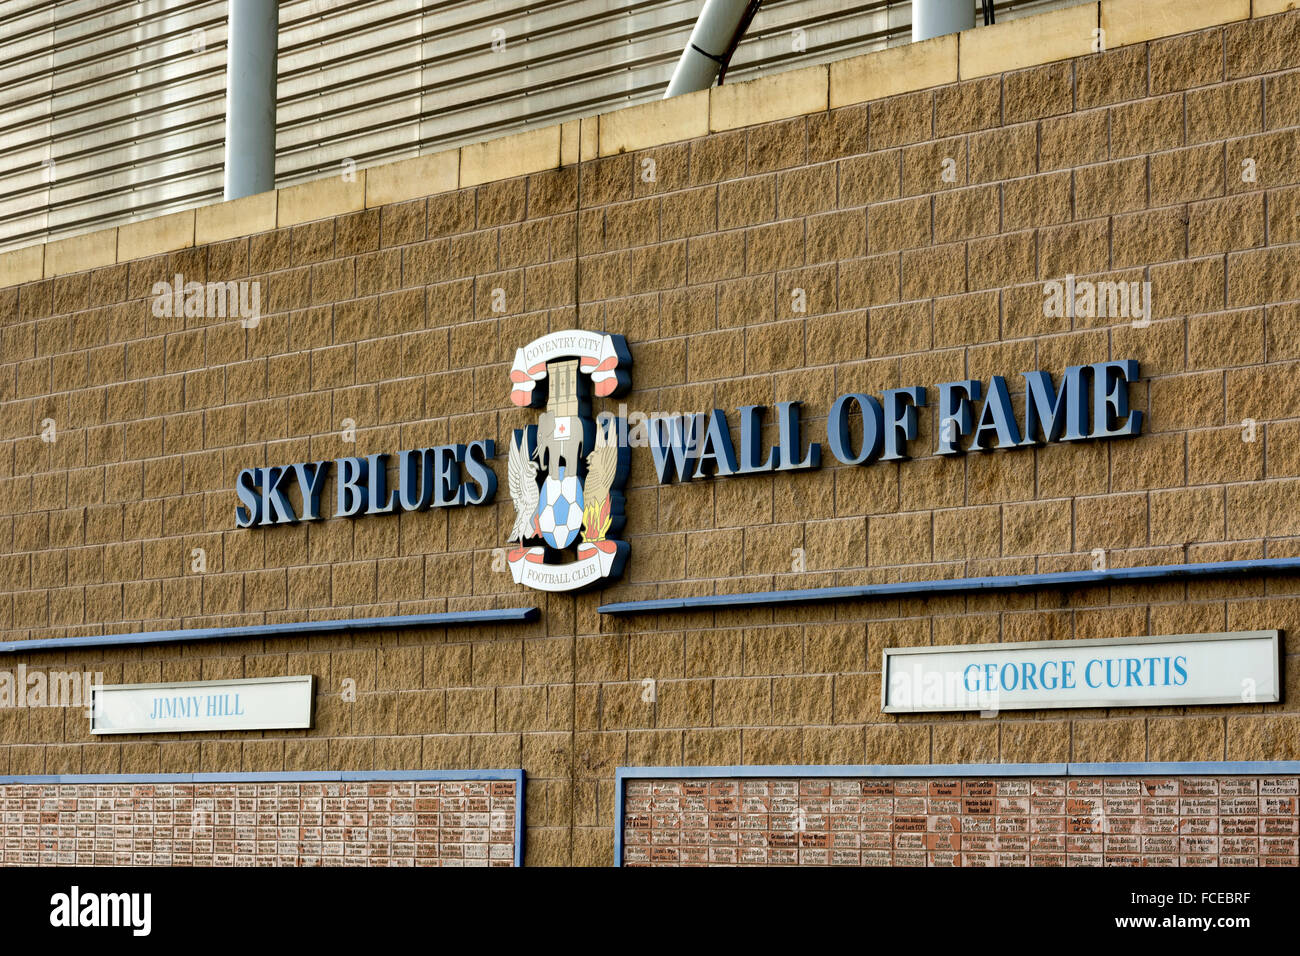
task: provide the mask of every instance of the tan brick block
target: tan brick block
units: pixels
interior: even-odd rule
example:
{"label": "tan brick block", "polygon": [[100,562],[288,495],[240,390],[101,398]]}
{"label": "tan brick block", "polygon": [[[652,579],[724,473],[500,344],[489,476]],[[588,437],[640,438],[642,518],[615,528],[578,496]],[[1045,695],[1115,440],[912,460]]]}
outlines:
{"label": "tan brick block", "polygon": [[[1068,274],[1083,275],[1105,272],[1110,266],[1111,221],[1104,218],[1040,229],[1038,236],[1039,277],[1061,281]],[[1009,296],[1007,314],[1010,319],[1024,299],[1032,298],[1033,321],[1041,324],[1045,321],[1060,323],[1061,319],[1048,320],[1043,314],[1043,290],[1039,285],[1032,289],[1032,297],[1018,289]],[[1139,276],[1125,277],[1129,281],[1136,281]]]}
{"label": "tan brick block", "polygon": [[909,513],[869,517],[868,526],[868,563],[872,566],[887,566],[930,561],[932,550],[932,520],[930,512]]}
{"label": "tan brick block", "polygon": [[714,722],[716,726],[759,726],[772,724],[771,678],[756,678],[722,679],[714,681]]}
{"label": "tan brick block", "polygon": [[746,169],[752,175],[807,164],[809,117],[801,115],[790,119],[751,127],[746,134]]}
{"label": "tan brick block", "polygon": [[[657,700],[656,705],[658,726],[683,728],[707,726],[713,722],[713,680],[689,680],[685,681],[660,681],[657,685]],[[726,674],[724,670],[715,673]],[[738,635],[736,643],[739,647]]]}
{"label": "tan brick block", "polygon": [[772,681],[772,722],[779,725],[791,725],[805,727],[809,725],[825,725],[832,722],[832,690],[833,678],[829,676],[778,677]]}
{"label": "tan brick block", "polygon": [[970,763],[994,763],[998,762],[999,740],[999,729],[997,724],[991,721],[967,721],[936,724],[932,731],[932,758],[934,762],[947,764]]}
{"label": "tan brick block", "polygon": [[1006,720],[1001,724],[1000,757],[1003,763],[1068,762],[1070,750],[1070,724],[1066,721]]}
{"label": "tan brick block", "polygon": [[1294,759],[1300,755],[1300,715],[1271,715],[1267,716],[1228,716],[1227,721],[1226,757],[1230,760],[1267,760]]}
{"label": "tan brick block", "polygon": [[1149,271],[1151,284],[1151,309],[1155,318],[1221,310],[1224,299],[1226,278],[1222,256],[1152,266]]}
{"label": "tan brick block", "polygon": [[[1145,208],[1147,198],[1146,161],[1141,158],[1078,168],[1075,172],[1076,213],[1081,219]],[[1170,176],[1177,176],[1177,172],[1170,170]]]}
{"label": "tan brick block", "polygon": [[[1149,421],[1144,423],[1144,431],[1153,432],[1222,425],[1225,420],[1222,373],[1207,372],[1158,379],[1151,382],[1149,388]],[[1238,407],[1234,412],[1246,416],[1250,409]]]}
{"label": "tan brick block", "polygon": [[1124,49],[1104,52],[1098,55],[1081,58],[1075,62],[1077,107],[1083,109],[1142,98],[1147,92],[1147,55],[1145,47],[1131,47]]}
{"label": "tan brick block", "polygon": [[816,765],[836,765],[855,764],[863,758],[863,741],[861,729],[855,728],[806,727],[802,730],[803,744],[801,763]]}
{"label": "tan brick block", "polygon": [[277,216],[278,192],[272,190],[234,200],[201,207],[195,210],[195,245],[202,245],[267,232],[276,228]]}
{"label": "tan brick block", "polygon": [[1117,159],[1179,147],[1185,144],[1184,102],[1181,94],[1170,95],[1122,104],[1111,109],[1110,138],[1111,157]]}
{"label": "tan brick block", "polygon": [[[902,299],[907,300],[957,294],[967,290],[966,277],[966,249],[963,243],[952,243],[948,245],[902,252],[901,261],[902,283]],[[881,303],[865,302],[857,305],[875,305]]]}
{"label": "tan brick block", "polygon": [[987,129],[1001,125],[1003,118],[1002,82],[1000,77],[994,76],[950,85],[935,91],[935,135],[944,136]]}
{"label": "tan brick block", "polygon": [[1068,221],[1072,216],[1071,178],[1069,171],[1064,171],[1018,179],[1002,184],[1002,228],[1008,231],[1044,226]]}
{"label": "tan brick block", "polygon": [[745,631],[744,639],[745,673],[751,676],[798,673],[802,667],[803,637],[800,629],[792,627],[776,627]]}
{"label": "tan brick block", "polygon": [[365,208],[365,192],[366,170],[357,170],[353,181],[346,180],[340,174],[280,189],[277,193],[277,226],[283,227],[316,220],[325,219],[351,212],[359,211]]}
{"label": "tan brick block", "polygon": [[1116,269],[1184,258],[1187,250],[1187,221],[1182,207],[1115,216],[1112,223],[1112,264]]}
{"label": "tan brick block", "polygon": [[841,624],[820,624],[807,630],[805,634],[804,668],[811,673],[828,673],[841,675],[865,671],[867,667],[866,648],[866,629],[863,623],[845,623]]}
{"label": "tan brick block", "polygon": [[[937,299],[934,304],[934,341],[937,348],[996,340],[998,336],[999,312],[998,296],[996,291],[983,292]],[[919,318],[923,321],[924,312],[917,312],[909,319],[914,322]],[[872,320],[873,325],[872,332],[876,333],[875,324],[879,315],[873,315]],[[911,306],[903,306],[904,310],[916,308]]]}
{"label": "tan brick block", "polygon": [[[750,274],[758,274],[802,266],[804,259],[804,223],[797,220],[789,220],[747,230],[745,236],[745,255],[746,271]],[[733,276],[728,270],[716,272],[706,267],[697,273],[694,259],[691,264],[692,279],[707,278],[711,273],[720,278]]]}
{"label": "tan brick block", "polygon": [[[1263,246],[1265,239],[1265,208],[1263,195],[1257,193],[1195,203],[1189,207],[1188,240],[1188,254],[1194,257]],[[1276,217],[1276,209],[1270,204],[1270,220],[1278,224],[1270,234],[1275,242],[1293,241],[1278,234],[1286,229],[1282,225],[1283,217]],[[1300,218],[1289,221],[1300,223]]]}
{"label": "tan brick block", "polygon": [[1000,509],[996,507],[977,508],[937,511],[934,515],[934,558],[941,561],[997,557],[1001,554],[1000,525]]}
{"label": "tan brick block", "polygon": [[1268,477],[1293,477],[1300,476],[1300,422],[1280,422],[1267,424],[1267,431],[1269,444]]}
{"label": "tan brick block", "polygon": [[1187,108],[1187,131],[1189,143],[1199,143],[1263,132],[1263,86],[1258,78],[1217,86],[1192,90],[1186,92]]}
{"label": "tan brick block", "polygon": [[1038,119],[1070,112],[1074,107],[1074,79],[1071,61],[1063,61],[1006,74],[1003,80],[1005,91],[1004,116],[1008,124]]}
{"label": "tan brick block", "polygon": [[1288,496],[1295,496],[1299,482],[1292,480],[1278,480],[1269,482],[1255,482],[1243,485],[1230,485],[1227,491],[1228,539],[1286,536],[1297,534],[1300,529],[1300,517],[1293,508],[1288,506]]}
{"label": "tan brick block", "polygon": [[958,39],[956,33],[920,42],[908,44],[833,62],[829,69],[829,104],[832,109],[849,104],[863,102],[956,82],[958,77]]}
{"label": "tan brick block", "polygon": [[1204,316],[1194,316],[1189,319],[1187,336],[1189,368],[1204,369],[1251,365],[1263,362],[1265,354],[1264,312],[1258,309]]}
{"label": "tan brick block", "polygon": [[949,139],[930,142],[903,149],[903,195],[912,195],[956,188],[965,184],[966,155],[965,154],[965,137],[954,137]]}
{"label": "tan brick block", "polygon": [[981,183],[1032,175],[1038,171],[1038,123],[1026,123],[1014,126],[977,133],[970,136],[968,146],[969,166],[969,179],[972,184]]}
{"label": "tan brick block", "polygon": [[1146,546],[1148,535],[1147,502],[1145,493],[1078,498],[1075,505],[1075,549],[1082,551]]}
{"label": "tan brick block", "polygon": [[932,216],[931,199],[927,196],[921,196],[911,199],[874,205],[868,208],[867,225],[867,248],[873,254],[928,246],[931,241],[931,220]]}
{"label": "tan brick block", "polygon": [[1271,129],[1279,129],[1300,125],[1300,71],[1265,77],[1265,111],[1267,126]]}
{"label": "tan brick block", "polygon": [[[1264,448],[1257,423],[1253,441],[1246,441],[1251,435],[1248,424],[1237,424],[1225,428],[1199,429],[1188,434],[1188,481],[1192,484],[1208,484],[1259,480],[1264,475]],[[1269,476],[1290,473],[1286,471],[1275,472],[1274,468],[1281,464],[1280,457],[1287,455],[1289,450],[1273,442],[1269,447]],[[1271,439],[1281,424],[1268,424],[1267,428]]]}
{"label": "tan brick block", "polygon": [[1231,254],[1228,258],[1228,305],[1233,306],[1264,304],[1294,298],[1290,293],[1293,287],[1300,284],[1293,280],[1296,259],[1300,259],[1292,245]]}
{"label": "tan brick block", "polygon": [[1276,360],[1292,360],[1300,358],[1300,305],[1283,305],[1270,307],[1267,311],[1267,344],[1269,356]]}
{"label": "tan brick block", "polygon": [[1193,31],[1238,20],[1249,19],[1251,14],[1251,0],[1215,0],[1211,2],[1189,2],[1185,0],[1104,0],[1101,4],[1101,26],[1105,33],[1107,48],[1113,48]]}
{"label": "tan brick block", "polygon": [[1221,31],[1204,31],[1152,42],[1149,48],[1150,74],[1150,89],[1153,96],[1219,82],[1224,78],[1223,36]]}
{"label": "tan brick block", "polygon": [[1225,502],[1223,488],[1195,488],[1152,493],[1150,503],[1151,545],[1160,545],[1223,540],[1225,532]]}
{"label": "tan brick block", "polygon": [[886,723],[866,726],[865,731],[866,762],[870,764],[899,765],[906,764],[923,764],[931,761],[931,727],[926,725]]}
{"label": "tan brick block", "polygon": [[446,150],[365,169],[365,206],[369,208],[396,203],[454,190],[458,187],[460,150]]}
{"label": "tan brick block", "polygon": [[996,186],[989,185],[943,193],[935,196],[935,242],[949,242],[996,233],[1001,215],[1001,199]]}
{"label": "tan brick block", "polygon": [[43,277],[46,245],[42,243],[6,252],[0,253],[0,288],[36,281]]}
{"label": "tan brick block", "polygon": [[1150,158],[1150,202],[1154,207],[1223,195],[1224,189],[1224,154],[1222,145],[1217,143],[1160,153]]}
{"label": "tan brick block", "polygon": [[1150,633],[1157,634],[1204,633],[1223,631],[1227,630],[1226,608],[1224,602],[1216,600],[1212,602],[1190,603],[1181,603],[1170,605],[1153,605],[1150,610]]}
{"label": "tan brick block", "polygon": [[834,721],[838,724],[857,724],[882,721],[881,706],[880,681],[879,675],[836,673],[834,677],[835,698],[834,703]]}
{"label": "tan brick block", "polygon": [[1041,123],[1039,137],[1039,166],[1043,171],[1084,166],[1104,162],[1108,157],[1107,149],[1108,135],[1106,110],[1091,111],[1046,119]]}
{"label": "tan brick block", "polygon": [[118,229],[114,228],[63,239],[53,240],[45,243],[44,274],[46,278],[82,271],[116,263]]}
{"label": "tan brick block", "polygon": [[1148,728],[1148,757],[1154,761],[1211,761],[1224,759],[1226,736],[1224,719],[1220,717],[1203,718],[1158,718],[1150,720]]}
{"label": "tan brick block", "polygon": [[[981,455],[966,455],[963,460],[966,470],[968,498],[971,503],[988,503],[1028,499],[1034,496],[1034,480],[1016,460],[1015,455],[990,453]],[[987,373],[981,374],[973,371],[972,377],[987,378]],[[1024,362],[1016,362],[1015,366],[1024,367]],[[948,376],[948,380],[959,377],[959,375]]]}
{"label": "tan brick block", "polygon": [[1092,53],[1093,33],[1098,24],[1096,3],[1087,4],[1037,15],[993,26],[964,31],[959,34],[959,75],[963,79],[988,75]]}
{"label": "tan brick block", "polygon": [[836,208],[836,166],[832,162],[778,173],[778,207],[781,218],[806,216]]}
{"label": "tan brick block", "polygon": [[1300,9],[1300,0],[1252,0],[1252,10],[1251,14],[1254,19],[1293,10]]}
{"label": "tan brick block", "polygon": [[704,136],[709,133],[709,117],[710,97],[707,89],[666,99],[652,101],[601,115],[599,125],[599,155],[607,156]]}
{"label": "tan brick block", "polygon": [[[968,288],[972,291],[1012,285],[1033,280],[1036,275],[1036,239],[1034,231],[1026,231],[974,240],[969,243],[970,258],[968,270]],[[906,292],[908,275],[904,272],[904,287]]]}
{"label": "tan brick block", "polygon": [[722,131],[761,124],[822,111],[828,108],[829,85],[828,68],[823,65],[774,74],[747,82],[714,87],[710,90],[709,127],[711,131]]}
{"label": "tan brick block", "polygon": [[1104,762],[1141,761],[1146,759],[1146,738],[1145,721],[1139,718],[1101,720],[1077,720],[1072,722],[1072,759],[1076,762]]}
{"label": "tan brick block", "polygon": [[803,743],[804,731],[798,728],[786,729],[768,729],[747,729],[742,732],[743,752],[743,759],[746,764],[755,765],[788,765],[802,763]]}
{"label": "tan brick block", "polygon": [[867,251],[867,232],[864,222],[864,210],[844,210],[844,211],[809,217],[806,221],[807,228],[806,257],[808,264],[837,261],[862,257]]}
{"label": "tan brick block", "polygon": [[1004,555],[1043,554],[1070,551],[1072,542],[1072,510],[1069,500],[1055,500],[1020,503],[1009,503],[1003,506],[1002,537]]}
{"label": "tan brick block", "polygon": [[930,139],[933,132],[934,93],[926,91],[902,95],[871,103],[869,113],[869,135],[871,150],[889,149]]}
{"label": "tan brick block", "polygon": [[148,257],[193,246],[195,242],[195,210],[184,211],[124,225],[118,227],[118,239],[117,254],[119,262]]}

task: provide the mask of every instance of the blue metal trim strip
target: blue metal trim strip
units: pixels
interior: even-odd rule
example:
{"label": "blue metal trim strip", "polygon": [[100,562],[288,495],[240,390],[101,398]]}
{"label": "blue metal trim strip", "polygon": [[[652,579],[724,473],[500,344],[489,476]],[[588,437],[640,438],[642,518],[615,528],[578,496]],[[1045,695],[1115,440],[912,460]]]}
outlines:
{"label": "blue metal trim strip", "polygon": [[526,775],[524,769],[493,769],[486,770],[343,771],[263,772],[223,772],[133,774],[0,775],[0,784],[171,783],[317,782],[462,780],[477,781],[513,780],[516,784],[514,866],[523,867],[524,833],[523,807]]}
{"label": "blue metal trim strip", "polygon": [[625,811],[625,785],[628,778],[627,771],[634,768],[615,767],[615,805],[614,858],[613,867],[623,867],[623,838]]}
{"label": "blue metal trim strip", "polygon": [[417,627],[428,627],[523,622],[536,620],[540,613],[535,606],[503,609],[273,624],[218,628],[179,629],[129,634],[99,635],[0,642],[0,653],[7,653],[179,642],[184,643],[293,635],[298,636],[315,634]]}
{"label": "blue metal trim strip", "polygon": [[1097,571],[1077,571],[927,580],[867,585],[724,594],[610,603],[597,607],[601,613],[615,615],[760,607],[888,597],[979,592],[999,592],[1036,588],[1087,586],[1258,574],[1300,573],[1300,557],[1251,560],[1112,569]]}
{"label": "blue metal trim strip", "polygon": [[918,765],[784,765],[615,767],[615,801],[614,867],[622,867],[626,782],[631,779],[655,779],[723,777],[795,777],[974,776],[1084,776],[1197,774],[1300,774],[1300,761],[1202,761],[1190,762],[1077,763]]}

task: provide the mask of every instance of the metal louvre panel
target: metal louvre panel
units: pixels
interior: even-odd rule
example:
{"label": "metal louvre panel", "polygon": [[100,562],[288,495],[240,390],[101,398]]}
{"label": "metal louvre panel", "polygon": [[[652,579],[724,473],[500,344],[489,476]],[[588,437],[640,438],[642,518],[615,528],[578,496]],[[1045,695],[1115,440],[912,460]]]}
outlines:
{"label": "metal louvre panel", "polygon": [[[363,0],[287,0],[279,4],[277,185],[287,185],[336,172],[344,162],[372,165],[659,98],[698,15],[702,0]],[[5,0],[0,5],[0,196],[0,250],[70,235],[221,200],[223,172],[227,0]],[[734,58],[726,80],[732,82],[906,42],[910,37],[910,1],[896,0],[766,0]],[[999,20],[1071,5],[1081,0],[1001,0]],[[504,51],[493,51],[494,30],[504,31]]]}

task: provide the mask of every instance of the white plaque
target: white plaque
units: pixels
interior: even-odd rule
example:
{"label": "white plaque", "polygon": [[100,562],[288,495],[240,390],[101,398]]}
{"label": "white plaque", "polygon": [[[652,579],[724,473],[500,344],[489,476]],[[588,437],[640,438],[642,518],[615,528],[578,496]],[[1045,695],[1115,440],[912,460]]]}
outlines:
{"label": "white plaque", "polygon": [[283,729],[307,728],[312,725],[313,675],[189,682],[111,685],[97,685],[92,689],[91,733],[98,734]]}
{"label": "white plaque", "polygon": [[889,713],[1108,707],[1165,706],[1277,702],[1280,698],[1278,630],[1228,633],[883,649],[882,708]]}

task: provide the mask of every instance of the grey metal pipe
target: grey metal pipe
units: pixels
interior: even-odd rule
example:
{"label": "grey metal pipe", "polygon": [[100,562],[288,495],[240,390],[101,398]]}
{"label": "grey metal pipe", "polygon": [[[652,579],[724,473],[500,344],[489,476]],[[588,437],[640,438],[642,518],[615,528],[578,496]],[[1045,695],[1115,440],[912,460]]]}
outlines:
{"label": "grey metal pipe", "polygon": [[682,53],[663,98],[710,88],[717,77],[742,25],[750,0],[706,0],[686,46]]}
{"label": "grey metal pipe", "polygon": [[278,31],[278,4],[273,0],[229,0],[227,62],[224,200],[230,200],[275,189],[276,96]]}
{"label": "grey metal pipe", "polygon": [[912,38],[913,42],[974,28],[975,24],[975,5],[973,0],[912,0]]}

